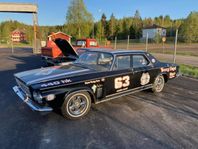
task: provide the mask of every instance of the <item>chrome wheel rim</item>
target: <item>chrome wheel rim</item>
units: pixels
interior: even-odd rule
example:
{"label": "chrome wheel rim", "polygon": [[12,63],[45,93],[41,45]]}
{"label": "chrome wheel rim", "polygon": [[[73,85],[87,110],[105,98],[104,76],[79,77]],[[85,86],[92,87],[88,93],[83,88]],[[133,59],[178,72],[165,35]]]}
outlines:
{"label": "chrome wheel rim", "polygon": [[72,96],[70,100],[69,99],[68,107],[68,111],[71,115],[75,116],[79,116],[85,113],[85,112],[87,108],[87,97],[81,94],[79,95]]}
{"label": "chrome wheel rim", "polygon": [[159,92],[163,89],[164,83],[164,79],[160,76],[156,78],[155,85],[156,91]]}

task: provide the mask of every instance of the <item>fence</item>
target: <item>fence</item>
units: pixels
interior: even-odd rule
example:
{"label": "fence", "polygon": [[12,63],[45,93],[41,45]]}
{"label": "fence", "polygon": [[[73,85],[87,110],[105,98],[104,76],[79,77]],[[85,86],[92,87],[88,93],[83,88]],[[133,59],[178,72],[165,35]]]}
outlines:
{"label": "fence", "polygon": [[198,42],[196,43],[184,43],[182,39],[184,38],[180,36],[179,35],[179,39],[175,45],[175,38],[173,37],[167,37],[165,42],[159,41],[157,42],[152,39],[131,39],[119,40],[115,38],[116,39],[106,42],[108,41],[104,41],[100,42],[100,45],[103,47],[110,47],[114,49],[120,49],[139,50],[144,50],[152,53],[167,54],[174,54],[176,48],[177,51],[176,51],[178,55],[179,55],[198,56]]}
{"label": "fence", "polygon": [[0,48],[8,48],[12,50],[9,50],[13,53],[14,53],[16,48],[19,47],[32,48],[33,47],[32,43],[29,43],[25,41],[21,42],[13,42],[11,38],[12,37],[2,37],[1,35],[0,40]]}

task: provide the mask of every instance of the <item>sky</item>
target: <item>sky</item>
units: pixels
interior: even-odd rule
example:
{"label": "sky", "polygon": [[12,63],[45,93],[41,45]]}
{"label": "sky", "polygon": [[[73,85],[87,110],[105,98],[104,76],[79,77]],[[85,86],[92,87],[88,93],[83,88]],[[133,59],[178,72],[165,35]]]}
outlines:
{"label": "sky", "polygon": [[[198,11],[198,0],[142,0],[84,0],[87,9],[93,16],[95,21],[101,18],[102,13],[106,14],[108,20],[112,13],[113,13],[116,18],[120,18],[133,16],[136,10],[139,10],[140,14],[142,18],[149,17],[153,18],[157,16],[164,15],[162,16],[169,15],[173,19],[186,18],[191,11]],[[71,0],[0,0],[0,2],[16,2],[23,3],[37,3],[39,10],[38,17],[39,21],[39,25],[63,25],[66,21],[66,13]],[[28,24],[32,24],[32,14],[5,13],[0,13],[0,22],[7,20],[17,20],[24,23]]]}

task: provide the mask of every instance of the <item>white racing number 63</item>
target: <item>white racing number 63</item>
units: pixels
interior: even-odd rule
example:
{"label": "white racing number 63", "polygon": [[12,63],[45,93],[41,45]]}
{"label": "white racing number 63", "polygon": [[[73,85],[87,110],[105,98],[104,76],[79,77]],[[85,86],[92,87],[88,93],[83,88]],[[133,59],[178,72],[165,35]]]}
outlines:
{"label": "white racing number 63", "polygon": [[130,77],[128,76],[125,76],[121,77],[115,78],[114,82],[115,84],[115,89],[119,89],[124,87],[128,87],[130,84]]}

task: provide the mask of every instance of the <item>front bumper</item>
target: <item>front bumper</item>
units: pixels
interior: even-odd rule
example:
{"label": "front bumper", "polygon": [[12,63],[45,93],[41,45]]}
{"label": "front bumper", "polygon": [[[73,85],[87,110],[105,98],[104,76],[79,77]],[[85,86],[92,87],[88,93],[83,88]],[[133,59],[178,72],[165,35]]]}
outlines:
{"label": "front bumper", "polygon": [[19,96],[21,100],[27,104],[32,110],[42,112],[49,112],[53,110],[51,107],[43,106],[41,106],[33,101],[22,92],[24,91],[20,91],[22,90],[17,86],[14,86],[13,89],[15,93]]}

